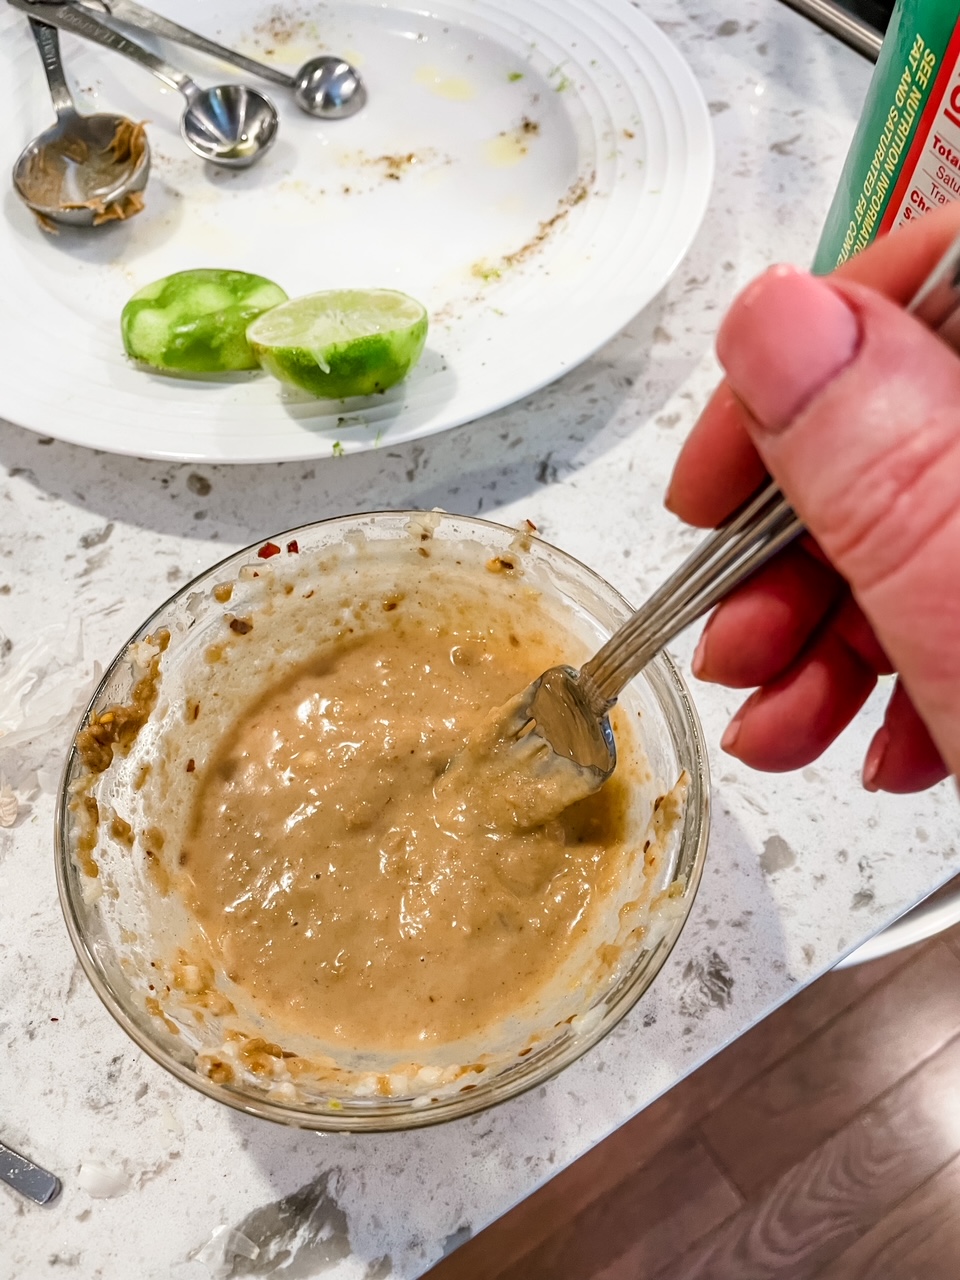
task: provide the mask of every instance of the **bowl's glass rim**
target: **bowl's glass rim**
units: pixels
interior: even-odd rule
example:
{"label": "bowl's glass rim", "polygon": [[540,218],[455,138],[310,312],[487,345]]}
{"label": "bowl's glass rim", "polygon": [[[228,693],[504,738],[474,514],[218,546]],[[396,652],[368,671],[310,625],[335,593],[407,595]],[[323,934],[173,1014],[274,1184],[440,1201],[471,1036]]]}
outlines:
{"label": "bowl's glass rim", "polygon": [[[70,872],[72,857],[67,846],[68,782],[76,754],[76,738],[131,647],[179,599],[226,566],[250,557],[268,542],[281,543],[312,530],[364,520],[418,518],[432,514],[515,537],[518,529],[490,519],[441,510],[397,508],[354,512],[320,519],[260,538],[212,563],[179,587],[138,626],[109,663],[79,718],[62,770],[55,813],[55,855],[58,896],[70,940],[85,975],[110,1015],[147,1056],[188,1086],[240,1112],[277,1123],[314,1131],[375,1133],[427,1127],[485,1111],[550,1080],[592,1048],[626,1016],[652,983],[676,944],[690,914],[700,884],[710,829],[710,775],[703,729],[687,687],[674,660],[663,650],[648,665],[645,674],[655,682],[658,701],[666,694],[680,713],[671,728],[679,754],[687,757],[690,778],[680,847],[694,840],[684,898],[685,910],[663,935],[638,980],[622,982],[610,1010],[591,1029],[568,1038],[543,1070],[526,1078],[492,1079],[489,1092],[484,1086],[421,1108],[383,1106],[378,1113],[322,1112],[285,1101],[258,1098],[213,1081],[182,1063],[149,1037],[127,1011],[98,964],[79,917]],[[522,531],[611,593],[628,613],[635,611],[624,596],[593,568],[529,528]]]}

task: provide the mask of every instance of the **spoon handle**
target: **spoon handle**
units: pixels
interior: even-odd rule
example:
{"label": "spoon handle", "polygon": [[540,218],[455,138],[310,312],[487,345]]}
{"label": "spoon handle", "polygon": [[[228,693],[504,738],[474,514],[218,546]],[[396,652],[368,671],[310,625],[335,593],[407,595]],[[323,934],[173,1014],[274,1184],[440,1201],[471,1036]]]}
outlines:
{"label": "spoon handle", "polygon": [[[603,704],[611,706],[622,689],[661,649],[803,532],[803,525],[773,481],[769,482],[723,525],[705,538],[688,558],[582,668]],[[949,345],[960,352],[960,236],[952,244],[905,309],[938,334]]]}
{"label": "spoon handle", "polygon": [[206,54],[277,84],[290,88],[294,83],[294,78],[282,70],[251,58],[239,52],[229,49],[162,16],[132,0],[104,0],[107,12],[116,20]]}
{"label": "spoon handle", "polygon": [[46,1204],[60,1192],[61,1186],[59,1179],[10,1148],[0,1142],[0,1179],[12,1188],[39,1204]]}
{"label": "spoon handle", "polygon": [[81,6],[68,3],[56,3],[49,0],[7,0],[13,7],[32,16],[40,15],[43,22],[82,37],[126,56],[150,71],[168,86],[190,96],[196,91],[196,87],[189,77],[168,64],[144,46],[115,30]]}
{"label": "spoon handle", "polygon": [[56,28],[31,18],[30,26],[40,53],[54,109],[58,118],[66,113],[75,111],[72,95],[65,78],[64,70],[60,54],[59,37]]}

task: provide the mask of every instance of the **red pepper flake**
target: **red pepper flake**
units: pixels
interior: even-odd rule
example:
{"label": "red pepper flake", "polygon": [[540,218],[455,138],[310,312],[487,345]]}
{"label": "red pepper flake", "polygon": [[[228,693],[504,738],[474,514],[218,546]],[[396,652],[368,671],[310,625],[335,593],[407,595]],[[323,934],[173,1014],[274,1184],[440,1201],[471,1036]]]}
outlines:
{"label": "red pepper flake", "polygon": [[195,771],[195,761],[192,757],[187,761],[186,768],[186,772],[191,773]]}
{"label": "red pepper flake", "polygon": [[58,1017],[50,1017],[50,1021],[54,1023],[58,1023],[59,1019]]}
{"label": "red pepper flake", "polygon": [[299,545],[297,540],[292,540],[286,544],[286,551],[291,554],[299,554]]}
{"label": "red pepper flake", "polygon": [[282,548],[271,542],[267,542],[257,552],[258,557],[262,559],[268,559],[280,553]]}

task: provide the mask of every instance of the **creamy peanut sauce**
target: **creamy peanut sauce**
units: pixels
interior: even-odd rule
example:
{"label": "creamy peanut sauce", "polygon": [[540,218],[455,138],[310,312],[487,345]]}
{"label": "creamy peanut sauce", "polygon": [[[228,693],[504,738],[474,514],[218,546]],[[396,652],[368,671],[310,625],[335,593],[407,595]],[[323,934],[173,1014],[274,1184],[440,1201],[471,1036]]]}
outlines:
{"label": "creamy peanut sauce", "polygon": [[358,528],[317,546],[265,544],[254,562],[175,597],[159,630],[128,648],[122,680],[115,680],[81,732],[69,787],[70,842],[81,874],[83,903],[112,948],[134,999],[163,1044],[214,1082],[331,1109],[375,1096],[426,1099],[458,1095],[596,1025],[602,997],[682,913],[684,881],[673,873],[688,779],[661,776],[658,720],[629,689],[611,717],[618,744],[618,771],[597,796],[569,806],[568,779],[529,737],[506,751],[496,731],[508,702],[549,666],[584,662],[601,640],[591,607],[580,613],[579,587],[568,597],[564,565],[548,566],[524,531],[492,556],[489,541],[456,531],[457,517],[374,517],[391,536],[379,539]]}
{"label": "creamy peanut sauce", "polygon": [[509,626],[462,624],[400,606],[374,631],[319,654],[257,697],[228,733],[198,778],[198,789],[180,860],[180,890],[231,979],[277,1026],[363,1051],[412,1051],[473,1036],[529,1004],[596,923],[596,911],[616,887],[625,856],[627,788],[617,775],[597,794],[563,811],[557,818],[531,828],[501,787],[498,770],[444,770],[491,711],[558,659],[557,646],[540,633],[513,634]]}

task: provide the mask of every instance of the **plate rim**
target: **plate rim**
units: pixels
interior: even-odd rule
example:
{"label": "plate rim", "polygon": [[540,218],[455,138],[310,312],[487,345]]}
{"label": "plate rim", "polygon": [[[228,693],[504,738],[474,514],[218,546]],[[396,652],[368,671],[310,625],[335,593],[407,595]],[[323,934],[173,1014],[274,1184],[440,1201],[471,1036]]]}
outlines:
{"label": "plate rim", "polygon": [[[344,454],[364,453],[425,439],[491,415],[538,392],[581,365],[621,332],[664,288],[691,247],[702,224],[712,193],[716,160],[715,136],[705,95],[684,54],[650,17],[632,6],[625,10],[611,0],[592,0],[587,8],[629,26],[642,39],[644,51],[665,64],[672,94],[671,102],[649,82],[647,88],[670,123],[681,126],[685,141],[696,146],[696,167],[688,153],[676,180],[684,187],[682,227],[635,301],[607,304],[613,318],[608,325],[596,324],[572,357],[544,368],[520,387],[510,384],[499,394],[490,396],[480,409],[468,403],[441,416],[441,421],[413,422],[405,429],[403,408],[386,431],[374,433],[375,424],[369,424],[363,434],[350,437],[348,426],[338,449],[332,446],[327,427],[299,433],[303,448],[296,446],[297,434],[287,435],[284,449],[248,446],[271,435],[226,435],[224,448],[217,448],[217,434],[200,438],[198,449],[185,449],[181,434],[173,445],[136,438],[128,443],[113,422],[103,429],[107,439],[90,428],[89,417],[73,417],[68,407],[77,395],[60,386],[46,402],[11,379],[0,390],[0,415],[18,427],[68,443],[123,456],[173,463],[248,465],[263,463],[318,461]],[[416,7],[407,0],[387,0],[377,8],[412,12]],[[460,26],[470,30],[469,10],[459,9]],[[0,230],[0,240],[15,246],[14,232]],[[502,0],[488,0],[487,7],[504,11],[507,7]],[[175,417],[179,407],[171,402],[167,414]],[[530,8],[544,8],[531,0]]]}

